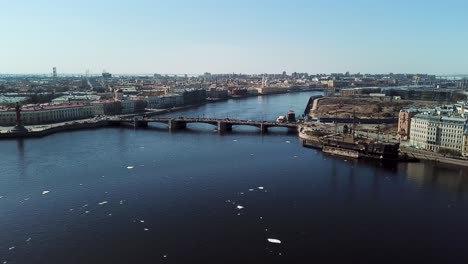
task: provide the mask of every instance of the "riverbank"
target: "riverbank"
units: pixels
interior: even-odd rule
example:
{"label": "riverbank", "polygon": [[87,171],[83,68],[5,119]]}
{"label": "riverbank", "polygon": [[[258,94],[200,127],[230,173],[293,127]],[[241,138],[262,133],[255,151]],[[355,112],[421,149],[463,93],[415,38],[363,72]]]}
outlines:
{"label": "riverbank", "polygon": [[30,138],[37,138],[60,132],[66,132],[80,130],[91,129],[95,129],[104,127],[109,126],[109,121],[105,120],[100,120],[102,121],[88,122],[89,121],[84,122],[80,122],[65,124],[54,126],[40,130],[34,130],[24,133],[14,133],[10,132],[4,133],[0,133],[0,139],[7,139]]}
{"label": "riverbank", "polygon": [[459,159],[455,158],[446,157],[421,153],[416,152],[405,149],[401,149],[401,153],[414,157],[421,160],[429,161],[437,163],[443,163],[458,166],[464,167],[468,167],[468,159],[462,158]]}
{"label": "riverbank", "polygon": [[[112,116],[108,120],[96,120],[92,119],[78,120],[72,120],[62,123],[38,125],[39,126],[27,126],[29,132],[25,133],[0,132],[0,139],[32,138],[37,138],[60,132],[66,132],[78,130],[103,128],[101,127],[112,126]],[[148,110],[148,112],[123,115],[119,115],[115,117],[120,117],[149,116],[154,116],[177,112],[199,107],[208,104],[212,104],[225,102],[231,99],[239,100],[242,99],[246,99],[254,97],[272,96],[274,95],[278,96],[287,93],[295,93],[315,91],[315,89],[309,89],[305,90],[296,90],[282,93],[278,93],[262,95],[253,95],[238,97],[232,97],[224,99],[214,100],[208,100],[198,104],[194,104],[164,109],[158,109]],[[8,132],[10,129],[6,128]]]}

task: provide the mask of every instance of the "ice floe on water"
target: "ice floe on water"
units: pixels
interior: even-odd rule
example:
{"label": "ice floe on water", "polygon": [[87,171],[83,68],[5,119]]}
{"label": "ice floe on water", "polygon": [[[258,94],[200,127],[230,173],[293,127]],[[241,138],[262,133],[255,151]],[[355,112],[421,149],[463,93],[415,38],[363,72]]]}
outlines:
{"label": "ice floe on water", "polygon": [[149,231],[149,228],[144,228],[144,231]]}
{"label": "ice floe on water", "polygon": [[102,205],[109,203],[108,202],[108,201],[103,201],[97,204]]}
{"label": "ice floe on water", "polygon": [[144,220],[140,220],[140,223],[144,223],[145,221]]}
{"label": "ice floe on water", "polygon": [[250,192],[254,191],[254,189],[249,189]]}
{"label": "ice floe on water", "polygon": [[261,186],[257,188],[260,190],[263,190],[265,188]]}
{"label": "ice floe on water", "polygon": [[91,212],[89,211],[85,211],[86,214],[89,214]]}
{"label": "ice floe on water", "polygon": [[268,242],[277,244],[281,244],[281,241],[278,239],[270,238],[266,239],[268,240]]}
{"label": "ice floe on water", "polygon": [[296,155],[292,156],[295,158],[298,158],[298,156]]}
{"label": "ice floe on water", "polygon": [[123,205],[124,201],[125,200],[120,200],[119,204],[122,205]]}
{"label": "ice floe on water", "polygon": [[0,199],[4,198],[2,197],[4,196],[0,196]]}
{"label": "ice floe on water", "polygon": [[292,143],[288,140],[288,141],[285,142],[288,144]]}
{"label": "ice floe on water", "polygon": [[167,258],[167,255],[163,255],[163,258]]}
{"label": "ice floe on water", "polygon": [[10,251],[15,249],[15,246],[12,246],[11,248],[10,246],[8,250]]}
{"label": "ice floe on water", "polygon": [[234,138],[233,142],[237,142],[239,140],[235,139]]}
{"label": "ice floe on water", "polygon": [[30,237],[26,239],[26,242],[29,242],[33,239]]}
{"label": "ice floe on water", "polygon": [[51,191],[43,191],[42,194],[43,195],[47,194]]}
{"label": "ice floe on water", "polygon": [[244,209],[244,206],[239,205],[238,204],[236,208],[240,210]]}
{"label": "ice floe on water", "polygon": [[109,213],[108,216],[112,216],[112,213]]}
{"label": "ice floe on water", "polygon": [[135,167],[133,166],[127,166],[127,169],[133,169]]}

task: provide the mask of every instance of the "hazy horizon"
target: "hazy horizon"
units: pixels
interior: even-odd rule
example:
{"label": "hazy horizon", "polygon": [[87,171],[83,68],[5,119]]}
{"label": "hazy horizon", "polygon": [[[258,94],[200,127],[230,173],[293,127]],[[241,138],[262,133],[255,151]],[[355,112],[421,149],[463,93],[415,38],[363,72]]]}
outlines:
{"label": "hazy horizon", "polygon": [[468,2],[459,0],[437,1],[391,1],[384,3],[370,0],[344,1],[255,1],[181,1],[102,1],[98,3],[88,0],[78,2],[66,1],[1,1],[2,5],[0,23],[7,26],[0,30],[3,40],[0,44],[0,74],[50,74],[55,66],[59,74],[85,74],[88,69],[91,74],[100,74],[104,70],[114,74],[183,74],[198,75],[204,72],[219,73],[239,73],[250,74],[291,72],[324,73],[343,72],[358,73],[423,73],[439,75],[466,75],[468,67],[468,37],[463,34],[468,24]]}

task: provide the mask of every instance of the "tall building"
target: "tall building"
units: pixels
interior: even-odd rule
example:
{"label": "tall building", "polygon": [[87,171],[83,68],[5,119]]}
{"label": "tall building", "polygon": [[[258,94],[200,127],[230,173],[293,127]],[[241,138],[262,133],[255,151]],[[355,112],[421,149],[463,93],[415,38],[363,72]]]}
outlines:
{"label": "tall building", "polygon": [[53,67],[53,78],[56,78],[57,76],[57,72],[56,67]]}

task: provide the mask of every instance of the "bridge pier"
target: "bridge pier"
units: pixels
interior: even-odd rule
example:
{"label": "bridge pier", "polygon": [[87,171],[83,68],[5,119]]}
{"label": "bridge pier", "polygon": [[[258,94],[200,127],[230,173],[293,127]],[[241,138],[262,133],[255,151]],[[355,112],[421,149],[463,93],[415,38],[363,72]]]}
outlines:
{"label": "bridge pier", "polygon": [[267,133],[268,132],[268,128],[265,124],[261,124],[260,127],[261,133],[264,134],[262,133]]}
{"label": "bridge pier", "polygon": [[186,128],[186,122],[177,121],[173,119],[172,119],[168,121],[168,126],[170,131],[173,131]]}
{"label": "bridge pier", "polygon": [[222,133],[228,131],[232,131],[232,124],[227,123],[222,121],[218,121],[217,123],[217,127],[218,133]]}
{"label": "bridge pier", "polygon": [[134,120],[134,128],[144,127],[148,127],[148,122],[144,121]]}

